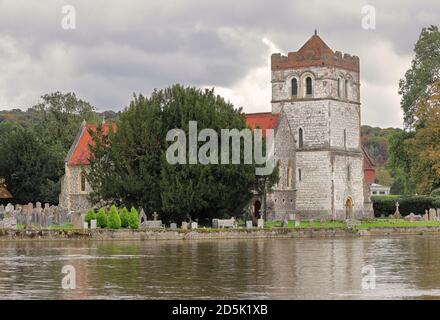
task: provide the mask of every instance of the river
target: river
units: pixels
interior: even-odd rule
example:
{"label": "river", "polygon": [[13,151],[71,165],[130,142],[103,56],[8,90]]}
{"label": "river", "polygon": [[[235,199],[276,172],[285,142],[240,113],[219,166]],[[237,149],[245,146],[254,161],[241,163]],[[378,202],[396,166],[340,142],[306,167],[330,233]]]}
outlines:
{"label": "river", "polygon": [[[405,236],[401,237],[367,238],[246,240],[184,241],[40,241],[0,242],[0,298],[5,299],[321,299],[440,299],[440,236]],[[74,270],[74,274],[62,273],[64,266]],[[70,289],[65,286],[67,276],[69,279]]]}

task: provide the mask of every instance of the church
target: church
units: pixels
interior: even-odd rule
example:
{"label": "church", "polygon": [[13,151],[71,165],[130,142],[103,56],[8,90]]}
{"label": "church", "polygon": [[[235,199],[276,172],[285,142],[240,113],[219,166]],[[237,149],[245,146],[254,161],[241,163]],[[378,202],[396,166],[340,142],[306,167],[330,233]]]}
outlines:
{"label": "church", "polygon": [[[296,52],[289,52],[287,56],[276,53],[271,56],[272,112],[245,114],[246,122],[250,128],[274,129],[275,159],[279,164],[279,181],[267,197],[267,219],[283,219],[287,214],[297,213],[306,218],[321,218],[347,219],[369,217],[372,213],[369,188],[374,179],[373,163],[361,146],[360,135],[361,118],[359,58],[330,49],[324,41],[316,33]],[[71,211],[87,210],[91,205],[87,196],[91,190],[85,178],[84,171],[87,170],[90,153],[88,146],[91,140],[88,130],[96,127],[84,123],[81,128],[65,160],[65,174],[62,179],[62,190],[60,196],[60,205]],[[256,217],[261,215],[263,199],[255,197],[250,206],[250,210]],[[103,131],[108,131],[107,123]]]}

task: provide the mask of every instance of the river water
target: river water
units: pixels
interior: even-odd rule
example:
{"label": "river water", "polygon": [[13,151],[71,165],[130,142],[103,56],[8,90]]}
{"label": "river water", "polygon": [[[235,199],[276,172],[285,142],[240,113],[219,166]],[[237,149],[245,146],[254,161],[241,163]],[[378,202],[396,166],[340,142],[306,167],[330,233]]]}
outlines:
{"label": "river water", "polygon": [[[172,241],[112,241],[4,242],[0,242],[0,299],[260,299],[440,299],[440,236],[407,236],[389,238],[296,239],[258,240]],[[75,271],[75,279],[62,272],[63,266],[72,266]],[[67,277],[76,285],[75,289],[62,289]]]}

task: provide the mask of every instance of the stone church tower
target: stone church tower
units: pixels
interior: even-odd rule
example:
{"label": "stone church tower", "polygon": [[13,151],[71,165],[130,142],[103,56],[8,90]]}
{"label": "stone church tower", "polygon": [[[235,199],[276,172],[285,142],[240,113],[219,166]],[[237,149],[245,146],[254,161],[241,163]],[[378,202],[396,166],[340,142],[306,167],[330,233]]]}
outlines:
{"label": "stone church tower", "polygon": [[289,52],[287,56],[273,54],[271,58],[272,114],[285,114],[293,136],[296,149],[295,160],[295,211],[308,218],[333,215],[336,219],[359,218],[364,215],[364,189],[363,154],[360,142],[360,91],[359,58],[330,49],[316,33],[296,52]]}

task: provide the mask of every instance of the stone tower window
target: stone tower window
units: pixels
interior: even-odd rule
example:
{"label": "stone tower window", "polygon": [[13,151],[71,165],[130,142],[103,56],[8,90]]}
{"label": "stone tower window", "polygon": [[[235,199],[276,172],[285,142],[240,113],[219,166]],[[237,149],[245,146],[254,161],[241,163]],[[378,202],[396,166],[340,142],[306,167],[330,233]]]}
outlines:
{"label": "stone tower window", "polygon": [[338,78],[337,83],[337,91],[338,89],[337,93],[339,98],[341,97],[341,80],[342,79]]}
{"label": "stone tower window", "polygon": [[80,188],[81,192],[85,192],[86,190],[86,178],[84,172],[81,172],[80,177]]}
{"label": "stone tower window", "polygon": [[300,169],[298,169],[298,181],[301,181],[302,179],[302,170]]}
{"label": "stone tower window", "polygon": [[346,148],[347,137],[346,134],[346,129],[344,129],[343,134],[343,138],[344,148]]}
{"label": "stone tower window", "polygon": [[298,146],[300,149],[303,148],[303,129],[301,128],[299,128],[298,135]]}
{"label": "stone tower window", "polygon": [[292,164],[291,160],[288,161],[287,176],[287,187],[290,188],[292,187]]}
{"label": "stone tower window", "polygon": [[348,96],[348,87],[349,83],[348,80],[345,80],[345,87],[344,85],[345,93],[345,99],[349,100],[347,99],[349,98]]}
{"label": "stone tower window", "polygon": [[312,95],[313,91],[312,90],[312,79],[311,77],[307,77],[306,80],[306,95]]}
{"label": "stone tower window", "polygon": [[296,78],[293,78],[291,82],[292,96],[295,97],[298,95],[298,82]]}

